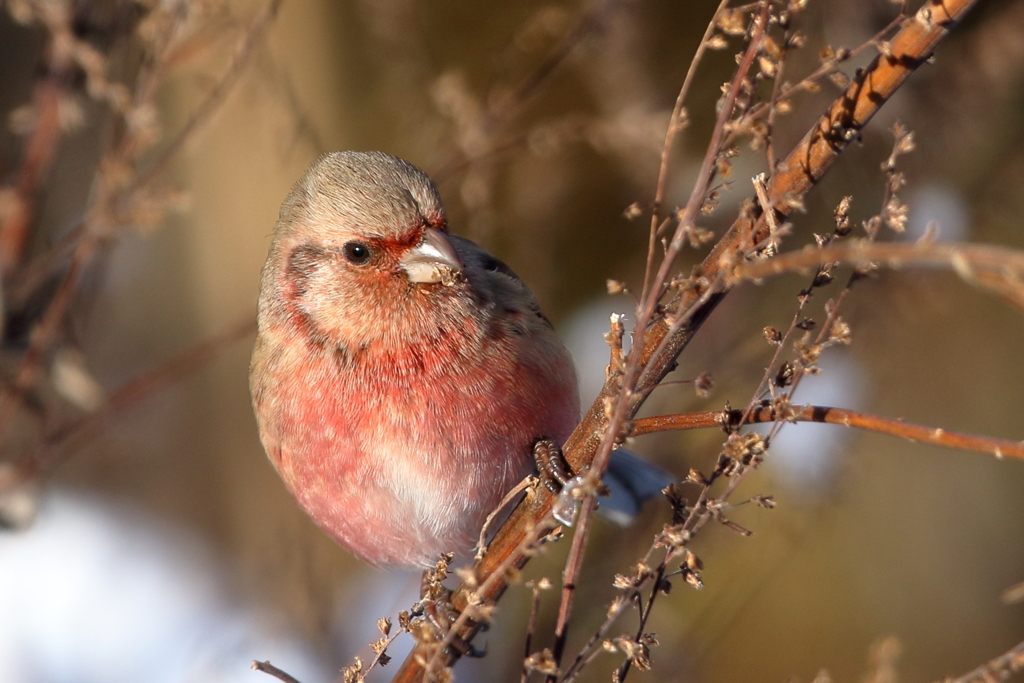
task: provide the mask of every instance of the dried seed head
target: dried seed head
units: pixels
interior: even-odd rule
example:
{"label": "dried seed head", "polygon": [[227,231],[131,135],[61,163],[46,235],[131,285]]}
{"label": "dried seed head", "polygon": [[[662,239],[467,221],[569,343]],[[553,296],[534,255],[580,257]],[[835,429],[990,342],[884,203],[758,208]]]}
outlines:
{"label": "dried seed head", "polygon": [[695,390],[698,397],[703,398],[707,398],[710,394],[714,387],[714,378],[710,372],[703,372],[698,376],[694,382]]}
{"label": "dried seed head", "polygon": [[795,369],[792,363],[785,361],[780,367],[774,380],[775,387],[785,387],[792,384],[795,374]]}
{"label": "dried seed head", "polygon": [[850,326],[838,316],[834,321],[830,329],[829,338],[829,342],[835,344],[842,344],[846,345],[850,344],[852,340]]}
{"label": "dried seed head", "polygon": [[639,202],[633,202],[623,211],[623,215],[626,219],[631,221],[636,219],[643,215],[643,212],[640,206]]}
{"label": "dried seed head", "polygon": [[724,9],[715,19],[716,26],[724,33],[728,35],[738,36],[744,34],[746,30],[745,12],[740,9]]}
{"label": "dried seed head", "polygon": [[852,196],[844,196],[835,209],[834,215],[836,226],[835,235],[844,236],[850,232],[851,228],[849,218],[850,207],[852,202]]}
{"label": "dried seed head", "polygon": [[409,632],[412,620],[409,611],[403,610],[399,612],[398,618],[399,628],[404,632]]}
{"label": "dried seed head", "polygon": [[524,660],[524,668],[528,671],[535,671],[544,675],[554,676],[558,676],[560,673],[550,648],[546,648],[539,652],[532,654]]}
{"label": "dried seed head", "polygon": [[699,557],[690,550],[685,550],[685,558],[684,562],[686,567],[692,571],[698,571],[704,568],[703,564]]}
{"label": "dried seed head", "polygon": [[829,75],[829,80],[839,88],[844,90],[850,85],[850,80],[848,76],[842,72],[836,71]]}

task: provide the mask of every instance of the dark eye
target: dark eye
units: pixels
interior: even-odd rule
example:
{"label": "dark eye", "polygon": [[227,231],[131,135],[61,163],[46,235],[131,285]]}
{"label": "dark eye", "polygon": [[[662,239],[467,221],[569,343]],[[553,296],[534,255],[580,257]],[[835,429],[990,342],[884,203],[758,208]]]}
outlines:
{"label": "dark eye", "polygon": [[349,242],[343,245],[343,252],[346,259],[350,262],[356,265],[362,265],[369,261],[372,255],[370,248],[364,244],[359,242]]}

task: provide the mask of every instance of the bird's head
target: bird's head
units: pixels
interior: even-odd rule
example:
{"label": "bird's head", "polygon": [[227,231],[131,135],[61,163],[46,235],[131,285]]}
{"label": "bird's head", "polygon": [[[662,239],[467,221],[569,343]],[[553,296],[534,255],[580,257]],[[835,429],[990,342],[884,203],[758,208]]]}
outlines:
{"label": "bird's head", "polygon": [[466,293],[465,265],[447,232],[445,212],[436,188],[427,175],[401,159],[378,152],[338,152],[322,156],[297,183],[282,206],[264,279],[261,309],[268,307],[275,313],[303,318],[313,334],[348,344],[367,344],[389,334],[407,334],[432,323],[422,319],[439,306],[445,310]]}

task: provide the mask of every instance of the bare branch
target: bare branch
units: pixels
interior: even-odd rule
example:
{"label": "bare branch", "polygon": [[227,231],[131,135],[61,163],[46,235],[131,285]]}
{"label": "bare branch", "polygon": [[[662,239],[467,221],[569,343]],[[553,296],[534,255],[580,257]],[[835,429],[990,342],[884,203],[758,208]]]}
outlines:
{"label": "bare branch", "polygon": [[813,422],[847,426],[906,439],[911,441],[941,446],[953,449],[983,452],[999,458],[1007,457],[1024,459],[1024,442],[949,431],[939,428],[917,425],[858,411],[822,406],[793,406],[781,411],[770,405],[763,404],[748,413],[742,410],[712,411],[642,418],[633,421],[632,436],[639,436],[663,431],[701,429],[716,427],[734,429],[746,423],[797,422]]}
{"label": "bare branch", "polygon": [[728,282],[735,284],[742,280],[759,280],[769,276],[801,271],[819,266],[823,263],[838,262],[859,265],[872,265],[897,269],[904,267],[942,267],[951,269],[968,282],[994,291],[1002,295],[1015,305],[1024,309],[1024,251],[999,246],[956,243],[877,243],[861,240],[819,248],[808,248],[783,254],[763,261],[737,264]]}
{"label": "bare branch", "polygon": [[[892,38],[887,55],[878,57],[840,96],[778,168],[766,191],[778,220],[796,208],[862,128],[908,77],[929,58],[937,45],[977,0],[931,0]],[[639,373],[627,401],[614,401],[620,394],[620,378],[611,378],[564,447],[567,460],[578,471],[587,471],[601,450],[605,459],[616,434],[609,427],[607,401],[629,405],[618,409],[617,419],[631,417],[642,403],[648,389],[660,383],[676,358],[729,289],[725,280],[749,249],[767,237],[767,222],[758,210],[741,216],[705,259],[700,270],[702,285],[679,292],[668,308],[680,314],[674,319],[641,320],[634,332],[636,365]],[[473,574],[480,587],[459,586],[452,599],[456,607],[463,610],[472,595],[474,603],[496,601],[508,586],[503,575],[508,567],[520,567],[529,560],[525,550],[555,526],[550,515],[555,497],[543,491],[519,505],[496,535],[487,554],[474,566]],[[417,645],[393,681],[415,681],[424,679],[424,649]],[[464,640],[471,640],[479,628],[468,623],[456,624],[451,630]],[[450,665],[459,655],[449,649],[443,656]],[[685,324],[674,323],[685,316]],[[653,290],[660,292],[660,283]]]}
{"label": "bare branch", "polygon": [[269,661],[260,661],[254,660],[251,664],[252,670],[266,673],[286,683],[301,683],[298,680],[287,673],[271,664]]}
{"label": "bare branch", "polygon": [[1024,670],[1024,641],[1003,654],[993,659],[979,667],[959,677],[943,679],[942,683],[990,683],[994,681],[1006,680],[1010,675]]}

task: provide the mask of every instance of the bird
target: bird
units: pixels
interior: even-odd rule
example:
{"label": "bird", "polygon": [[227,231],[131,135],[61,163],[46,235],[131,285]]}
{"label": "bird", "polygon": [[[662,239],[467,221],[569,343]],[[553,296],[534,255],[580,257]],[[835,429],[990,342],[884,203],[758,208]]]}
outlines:
{"label": "bird", "polygon": [[261,442],[286,487],[311,519],[338,543],[373,566],[432,567],[443,553],[471,550],[486,517],[518,482],[534,470],[533,448],[538,444],[563,444],[581,417],[574,361],[528,287],[508,266],[469,240],[449,233],[445,210],[435,184],[424,172],[402,159],[380,152],[344,151],[322,155],[296,183],[282,205],[262,275],[258,309],[258,331],[250,366],[250,390]]}

